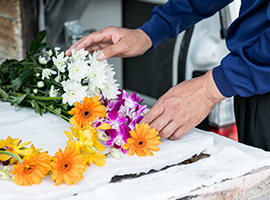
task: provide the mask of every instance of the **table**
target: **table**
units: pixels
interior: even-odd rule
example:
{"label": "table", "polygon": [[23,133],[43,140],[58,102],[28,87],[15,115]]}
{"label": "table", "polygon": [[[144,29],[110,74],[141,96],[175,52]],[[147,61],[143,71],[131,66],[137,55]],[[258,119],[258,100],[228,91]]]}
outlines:
{"label": "table", "polygon": [[[18,186],[10,181],[0,181],[0,200],[15,199],[76,199],[88,198],[95,199],[186,199],[249,199],[258,197],[266,194],[270,189],[269,183],[270,179],[270,152],[244,145],[224,137],[211,132],[204,131],[194,128],[182,138],[176,141],[165,140],[159,145],[160,151],[154,153],[153,157],[140,158],[136,156],[122,155],[120,161],[112,157],[107,157],[105,166],[101,167],[94,165],[89,166],[84,174],[84,179],[73,186],[68,186],[64,184],[56,187],[49,177],[44,178],[41,184],[37,185],[24,187]],[[50,113],[40,116],[32,109],[28,108],[15,108],[8,103],[0,102],[1,117],[0,124],[1,139],[5,139],[9,136],[22,139],[24,142],[31,141],[38,148],[42,148],[49,151],[52,156],[59,148],[64,148],[68,139],[63,132],[68,131],[71,125],[62,119]],[[123,176],[129,174],[135,174],[146,173],[153,169],[159,171],[135,178],[122,180],[122,182],[110,183],[111,179],[116,176]],[[209,154],[209,157],[187,165],[181,165],[177,164],[199,153]],[[164,170],[160,170],[167,166],[171,166]]]}

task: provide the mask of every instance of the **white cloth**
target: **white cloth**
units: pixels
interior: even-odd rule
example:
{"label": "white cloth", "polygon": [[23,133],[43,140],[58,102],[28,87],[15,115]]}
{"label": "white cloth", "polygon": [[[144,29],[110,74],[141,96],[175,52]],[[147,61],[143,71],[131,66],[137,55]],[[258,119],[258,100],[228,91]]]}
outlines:
{"label": "white cloth", "polygon": [[[154,153],[154,157],[143,157],[131,156],[122,154],[120,161],[108,155],[105,166],[99,167],[94,164],[88,167],[83,180],[72,186],[68,186],[64,183],[60,186],[55,186],[48,175],[40,185],[26,186],[19,186],[10,181],[4,181],[0,180],[0,200],[15,199],[78,199],[82,198],[101,199],[165,199],[175,195],[187,194],[202,185],[211,185],[227,178],[236,178],[255,169],[263,166],[270,165],[270,157],[269,153],[261,150],[243,145],[228,139],[209,132],[194,129],[177,141],[164,140],[159,146],[160,151]],[[59,117],[48,113],[40,117],[34,110],[29,108],[20,108],[16,109],[8,103],[0,102],[1,117],[0,118],[0,139],[5,139],[9,136],[22,139],[22,142],[32,141],[36,148],[43,148],[44,151],[48,150],[50,155],[54,155],[58,148],[64,149],[68,139],[63,132],[70,129],[70,124]],[[188,158],[201,152],[205,152],[211,154],[209,158],[201,160],[192,164],[175,166],[159,172],[128,180],[124,180],[118,183],[109,183],[112,177],[116,175],[137,174],[150,171],[152,169],[158,170],[171,165],[179,163]]]}

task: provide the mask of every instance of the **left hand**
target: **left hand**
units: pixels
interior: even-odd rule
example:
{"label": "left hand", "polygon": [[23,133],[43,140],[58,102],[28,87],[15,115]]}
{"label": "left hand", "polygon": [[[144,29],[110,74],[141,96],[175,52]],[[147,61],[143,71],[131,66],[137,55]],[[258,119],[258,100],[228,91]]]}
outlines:
{"label": "left hand", "polygon": [[181,137],[186,133],[197,125],[208,115],[215,104],[226,98],[221,94],[216,86],[212,76],[212,70],[209,70],[206,74],[200,77],[191,79],[183,82],[173,87],[161,97],[159,99],[157,103],[150,110],[144,117],[140,123],[148,123],[151,128],[155,128],[159,132],[159,136],[163,139],[168,138],[172,140],[175,140]]}

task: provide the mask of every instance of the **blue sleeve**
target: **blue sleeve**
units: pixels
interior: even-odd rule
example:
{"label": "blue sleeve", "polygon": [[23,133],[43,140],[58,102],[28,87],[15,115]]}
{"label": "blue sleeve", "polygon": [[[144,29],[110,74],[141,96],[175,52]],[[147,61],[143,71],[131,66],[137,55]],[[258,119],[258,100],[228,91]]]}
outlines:
{"label": "blue sleeve", "polygon": [[247,9],[231,26],[228,31],[227,38],[227,46],[231,52],[222,60],[220,66],[213,69],[213,77],[218,88],[223,95],[227,97],[238,95],[244,97],[248,97],[257,94],[263,94],[270,91],[270,6],[269,2],[260,0],[255,2],[252,7],[254,9]]}
{"label": "blue sleeve", "polygon": [[161,43],[170,38],[177,36],[179,33],[203,19],[211,16],[219,10],[234,0],[170,0],[163,6],[157,6],[153,9],[152,14],[152,18],[141,27],[140,27],[151,39],[153,44],[152,49],[154,49]]}

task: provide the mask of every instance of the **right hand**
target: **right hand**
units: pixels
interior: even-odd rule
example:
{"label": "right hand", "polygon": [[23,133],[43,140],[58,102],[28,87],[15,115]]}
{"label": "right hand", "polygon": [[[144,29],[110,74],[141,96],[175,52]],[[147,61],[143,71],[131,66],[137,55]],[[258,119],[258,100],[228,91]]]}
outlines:
{"label": "right hand", "polygon": [[71,53],[71,49],[79,50],[83,48],[91,53],[98,50],[102,50],[98,53],[97,58],[99,60],[103,60],[107,59],[111,57],[132,57],[136,56],[141,55],[145,52],[152,47],[152,42],[148,35],[140,29],[128,29],[111,26],[101,30],[95,32],[83,37],[83,38],[76,42],[67,50],[65,54],[70,57]]}

